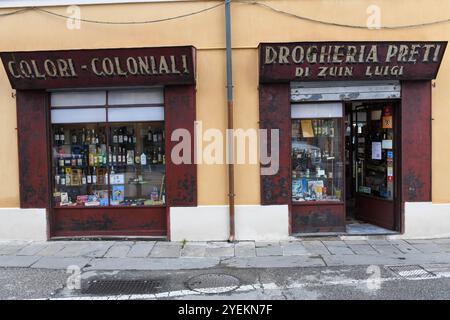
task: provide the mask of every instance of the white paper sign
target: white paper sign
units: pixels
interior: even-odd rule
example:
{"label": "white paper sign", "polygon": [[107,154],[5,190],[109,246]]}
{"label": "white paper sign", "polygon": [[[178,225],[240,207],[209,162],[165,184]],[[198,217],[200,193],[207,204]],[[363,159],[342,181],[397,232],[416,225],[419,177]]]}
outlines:
{"label": "white paper sign", "polygon": [[382,158],[382,143],[380,142],[372,142],[372,159],[375,160],[381,160]]}
{"label": "white paper sign", "polygon": [[382,149],[392,149],[393,144],[392,141],[393,140],[382,140]]}

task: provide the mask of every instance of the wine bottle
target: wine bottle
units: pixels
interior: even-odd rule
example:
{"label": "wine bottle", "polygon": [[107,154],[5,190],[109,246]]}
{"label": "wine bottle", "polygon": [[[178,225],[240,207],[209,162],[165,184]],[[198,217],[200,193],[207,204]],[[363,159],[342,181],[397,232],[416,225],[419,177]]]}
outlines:
{"label": "wine bottle", "polygon": [[65,144],[65,137],[64,130],[61,126],[60,133],[60,144],[63,145]]}
{"label": "wine bottle", "polygon": [[83,169],[82,176],[82,185],[86,185],[87,181],[86,174],[85,176],[85,172]]}
{"label": "wine bottle", "polygon": [[124,127],[124,133],[123,137],[124,143],[128,143],[128,132],[126,127]]}
{"label": "wine bottle", "polygon": [[59,146],[60,144],[60,138],[59,129],[55,129],[54,139],[55,145]]}
{"label": "wine bottle", "polygon": [[154,141],[153,140],[153,135],[150,125],[148,131],[147,136],[147,140],[150,142]]}
{"label": "wine bottle", "polygon": [[94,166],[92,174],[92,184],[97,184],[97,180],[96,169]]}
{"label": "wine bottle", "polygon": [[113,132],[113,143],[118,143],[118,138],[117,129],[114,129]]}
{"label": "wine bottle", "polygon": [[119,143],[123,143],[123,137],[122,128],[119,128],[118,141]]}
{"label": "wine bottle", "polygon": [[87,172],[87,184],[92,184],[92,177],[90,169],[88,167]]}

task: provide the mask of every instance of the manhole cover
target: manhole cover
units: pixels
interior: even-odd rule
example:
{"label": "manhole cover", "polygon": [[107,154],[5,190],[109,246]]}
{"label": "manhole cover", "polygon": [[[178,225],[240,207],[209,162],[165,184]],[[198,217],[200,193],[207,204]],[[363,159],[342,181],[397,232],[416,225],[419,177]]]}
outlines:
{"label": "manhole cover", "polygon": [[106,295],[146,294],[154,293],[157,289],[161,288],[161,282],[157,281],[145,280],[94,280],[88,282],[86,287],[82,287],[81,293],[85,294]]}
{"label": "manhole cover", "polygon": [[389,266],[388,268],[396,274],[402,277],[407,279],[434,278],[436,277],[436,275],[426,270],[422,267],[418,265],[406,265],[402,266]]}
{"label": "manhole cover", "polygon": [[225,274],[205,274],[197,276],[190,278],[187,283],[187,287],[191,290],[202,293],[207,294],[213,294],[229,292],[237,289],[240,285],[240,280],[233,276]]}

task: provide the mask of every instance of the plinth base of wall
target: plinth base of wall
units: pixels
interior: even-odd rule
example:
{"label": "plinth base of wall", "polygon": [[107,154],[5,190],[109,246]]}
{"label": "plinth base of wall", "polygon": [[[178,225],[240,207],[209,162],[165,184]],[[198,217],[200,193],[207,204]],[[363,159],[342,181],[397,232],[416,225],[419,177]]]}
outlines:
{"label": "plinth base of wall", "polygon": [[[172,241],[180,241],[184,240],[195,241],[206,241],[210,240],[223,241],[228,239],[229,235],[229,217],[228,206],[199,206],[197,207],[174,207],[170,209],[170,224],[171,228],[170,232]],[[289,214],[287,205],[259,206],[261,205],[237,205],[235,216],[235,230],[236,240],[255,240],[260,241],[283,240],[289,238]]]}
{"label": "plinth base of wall", "polygon": [[0,208],[0,240],[22,240],[43,241],[47,240],[47,224],[46,209],[31,209],[9,208]]}

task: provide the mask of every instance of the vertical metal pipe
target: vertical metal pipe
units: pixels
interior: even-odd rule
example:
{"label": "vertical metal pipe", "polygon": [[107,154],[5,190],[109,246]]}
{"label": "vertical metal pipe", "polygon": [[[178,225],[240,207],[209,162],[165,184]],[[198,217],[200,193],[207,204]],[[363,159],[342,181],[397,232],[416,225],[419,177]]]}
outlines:
{"label": "vertical metal pipe", "polygon": [[227,91],[228,127],[228,142],[227,146],[228,154],[228,183],[229,191],[228,189],[229,204],[230,226],[230,230],[229,241],[231,242],[235,240],[235,206],[234,199],[235,201],[234,186],[234,160],[233,121],[233,91],[232,68],[232,59],[231,36],[231,19],[230,4],[231,0],[225,0],[225,12],[226,34],[226,53]]}

